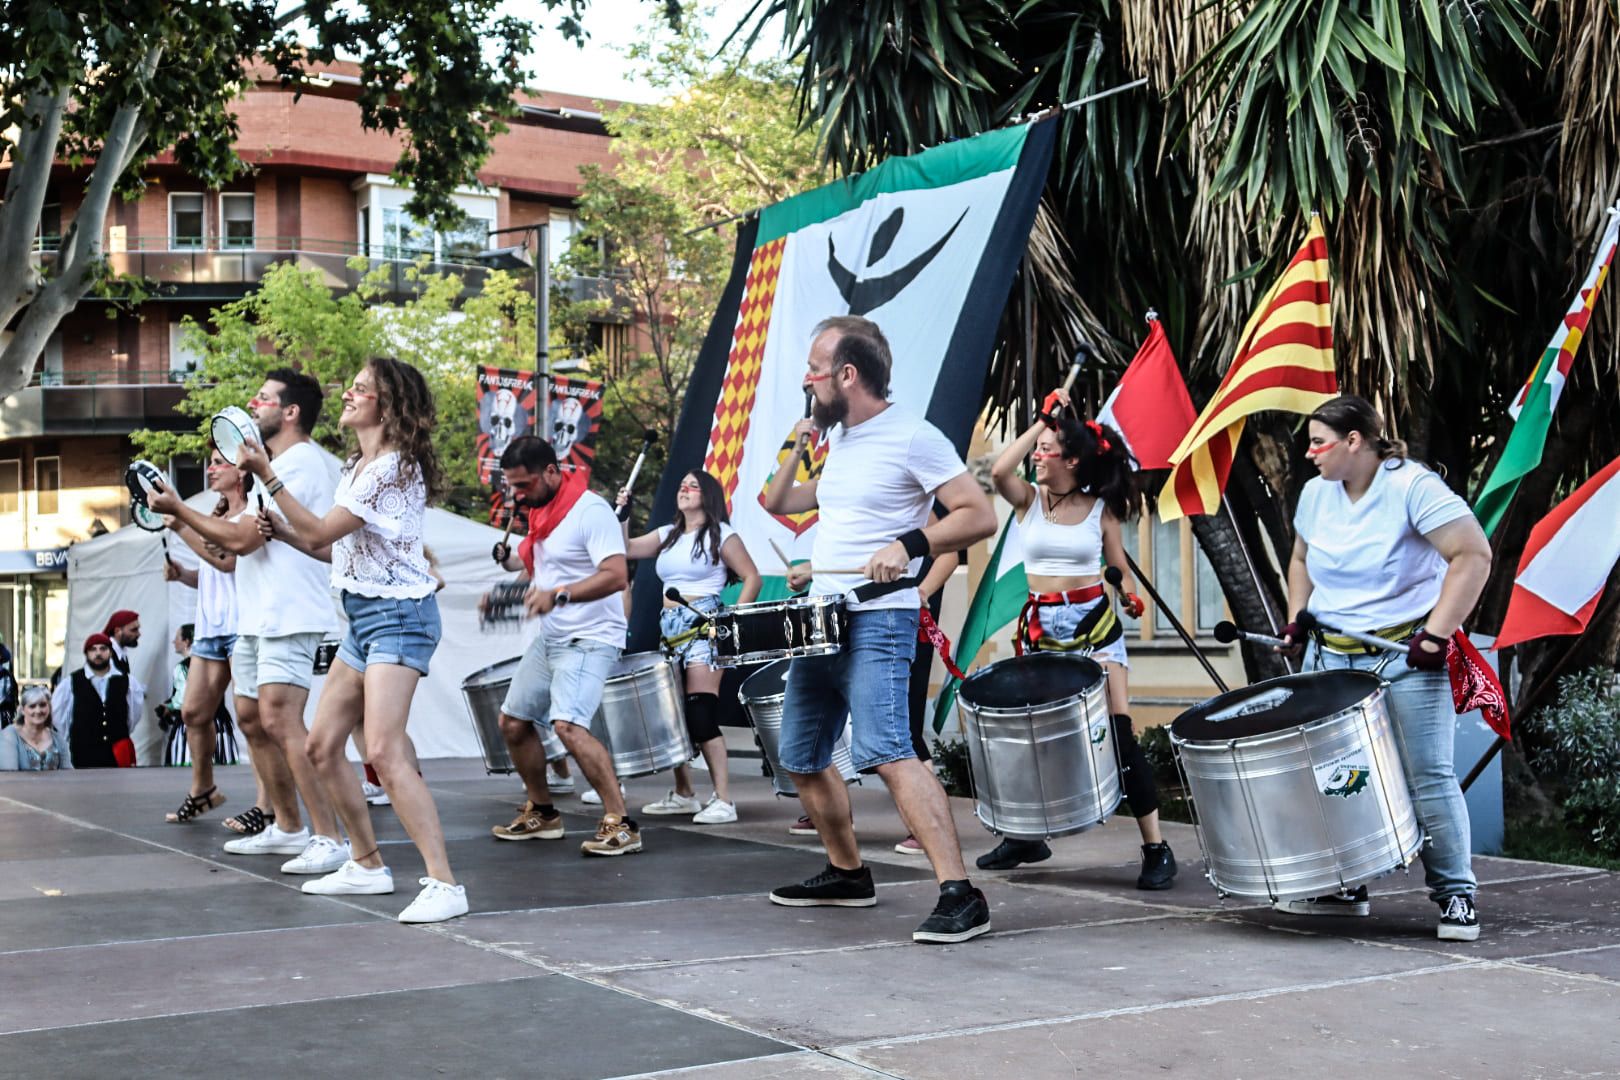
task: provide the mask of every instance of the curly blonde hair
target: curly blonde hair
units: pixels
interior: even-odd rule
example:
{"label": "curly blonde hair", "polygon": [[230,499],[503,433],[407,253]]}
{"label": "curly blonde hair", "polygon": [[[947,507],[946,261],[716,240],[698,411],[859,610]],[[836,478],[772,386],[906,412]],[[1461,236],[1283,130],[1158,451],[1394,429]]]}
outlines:
{"label": "curly blonde hair", "polygon": [[379,356],[371,359],[367,365],[376,380],[379,410],[384,431],[384,443],[399,451],[405,468],[419,471],[430,501],[443,493],[445,477],[431,438],[436,422],[436,403],[424,377],[414,366],[390,357]]}

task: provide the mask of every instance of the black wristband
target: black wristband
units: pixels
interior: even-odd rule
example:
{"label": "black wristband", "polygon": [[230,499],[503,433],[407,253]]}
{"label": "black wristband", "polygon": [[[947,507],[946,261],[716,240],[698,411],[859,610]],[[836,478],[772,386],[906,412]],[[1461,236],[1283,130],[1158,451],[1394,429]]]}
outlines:
{"label": "black wristband", "polygon": [[897,539],[902,545],[911,559],[926,557],[930,552],[930,544],[922,528],[917,528],[901,535]]}

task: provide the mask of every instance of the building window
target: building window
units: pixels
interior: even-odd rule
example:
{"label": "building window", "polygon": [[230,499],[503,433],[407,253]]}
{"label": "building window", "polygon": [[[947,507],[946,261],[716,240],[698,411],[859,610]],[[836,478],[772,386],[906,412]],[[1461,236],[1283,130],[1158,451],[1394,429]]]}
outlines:
{"label": "building window", "polygon": [[55,251],[60,249],[62,229],[62,209],[59,197],[55,191],[47,189],[46,202],[42,205],[38,231],[38,248],[43,251]]}
{"label": "building window", "polygon": [[35,512],[40,515],[56,515],[59,511],[59,498],[60,480],[59,457],[36,457],[34,461],[34,483],[36,503]]}
{"label": "building window", "polygon": [[190,248],[203,247],[205,243],[204,218],[204,195],[200,193],[172,193],[170,197],[169,210],[170,216],[169,227],[171,248]]}
{"label": "building window", "polygon": [[169,368],[171,381],[184,382],[187,377],[199,370],[203,357],[201,350],[195,347],[192,335],[201,334],[201,328],[197,327],[188,332],[186,323],[177,321],[169,323]]}
{"label": "building window", "polygon": [[57,331],[50,336],[43,351],[41,363],[40,382],[41,386],[59,386],[64,384],[64,367],[61,331]]}
{"label": "building window", "polygon": [[[1227,617],[1224,595],[1211,564],[1197,544],[1186,518],[1167,523],[1150,516],[1127,524],[1121,532],[1125,547],[1169,604],[1174,605],[1174,615],[1196,636],[1208,636],[1217,622]],[[1141,640],[1179,640],[1167,614],[1154,603],[1145,588],[1139,588],[1152,619],[1135,620],[1119,613],[1128,633]]]}
{"label": "building window", "polygon": [[17,514],[21,509],[21,463],[19,459],[0,461],[0,515]]}
{"label": "building window", "polygon": [[255,196],[250,193],[225,193],[220,196],[220,228],[222,247],[253,248],[255,240]]}
{"label": "building window", "polygon": [[469,215],[456,229],[439,234],[440,258],[444,260],[464,260],[474,258],[488,248],[488,235],[493,226],[493,221]]}

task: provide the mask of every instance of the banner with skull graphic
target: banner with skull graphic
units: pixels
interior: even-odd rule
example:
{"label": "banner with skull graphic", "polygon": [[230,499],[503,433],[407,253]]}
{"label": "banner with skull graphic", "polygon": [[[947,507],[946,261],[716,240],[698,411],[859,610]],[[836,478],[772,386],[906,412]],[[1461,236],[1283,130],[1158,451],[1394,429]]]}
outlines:
{"label": "banner with skull graphic", "polygon": [[603,383],[592,380],[553,376],[549,413],[550,437],[561,467],[566,470],[582,470],[588,474],[594,464],[595,438],[601,422]]}
{"label": "banner with skull graphic", "polygon": [[476,406],[478,410],[478,432],[475,442],[479,481],[500,491],[501,487],[500,457],[512,440],[520,436],[534,434],[537,403],[534,372],[510,370],[481,366],[476,370]]}

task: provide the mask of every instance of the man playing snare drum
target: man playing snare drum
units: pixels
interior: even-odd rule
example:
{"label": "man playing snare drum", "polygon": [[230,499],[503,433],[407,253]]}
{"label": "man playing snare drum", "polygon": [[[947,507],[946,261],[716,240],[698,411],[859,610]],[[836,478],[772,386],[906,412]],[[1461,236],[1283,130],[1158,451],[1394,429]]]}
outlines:
{"label": "man playing snare drum", "polygon": [[[948,943],[968,940],[990,930],[989,908],[982,893],[968,881],[947,797],[931,769],[917,758],[910,738],[908,700],[909,667],[916,647],[919,599],[912,576],[930,551],[956,551],[993,534],[996,523],[989,501],[946,438],[929,423],[888,403],[891,351],[879,327],[868,319],[845,315],[818,323],[809,354],[805,387],[813,396],[812,416],[796,429],[803,436],[814,427],[829,432],[829,451],[819,479],[793,485],[803,438],[772,480],[764,505],[775,515],[820,510],[811,563],[818,568],[813,594],[847,597],[848,645],[836,655],[792,659],[786,684],[779,756],[829,855],[826,869],[804,881],[771,892],[771,902],[787,906],[872,906],[877,901],[870,870],[861,863],[845,784],[831,765],[831,750],[849,715],[854,766],[884,780],[909,831],[922,845],[941,885],[938,905],[912,936],[918,942]],[[939,521],[924,528],[936,499],[947,511]]]}
{"label": "man playing snare drum", "polygon": [[506,480],[521,506],[529,508],[528,533],[517,553],[496,552],[508,569],[525,569],[534,582],[524,598],[528,614],[541,617],[541,632],[525,651],[501,709],[500,725],[515,767],[524,781],[529,799],[511,824],[491,830],[502,840],[562,839],[563,820],[550,801],[544,749],[535,725],[551,726],[602,798],[604,814],[595,836],[581,845],[586,855],[614,856],[641,851],[642,843],[636,823],[628,818],[609,752],[589,731],[609,674],[621,651],[628,630],[621,595],[628,577],[622,529],[610,504],[587,488],[584,473],[561,473],[552,445],[530,435],[513,440],[499,459]]}

